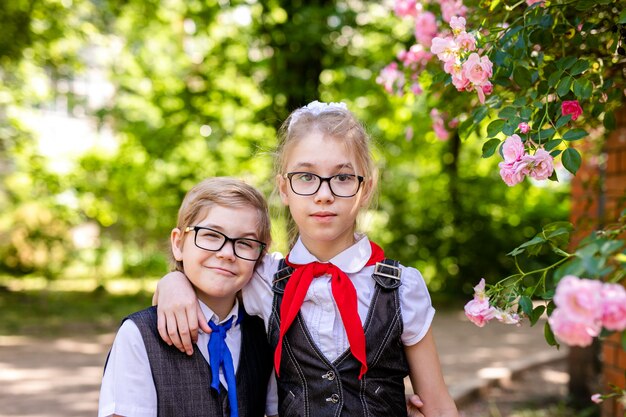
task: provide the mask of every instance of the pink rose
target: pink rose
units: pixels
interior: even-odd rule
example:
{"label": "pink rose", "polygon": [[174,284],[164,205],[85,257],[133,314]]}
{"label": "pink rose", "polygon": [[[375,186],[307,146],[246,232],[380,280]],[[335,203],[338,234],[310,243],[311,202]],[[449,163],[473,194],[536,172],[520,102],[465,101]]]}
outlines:
{"label": "pink rose", "polygon": [[530,174],[531,177],[537,180],[544,180],[549,178],[552,174],[554,170],[553,163],[553,158],[548,152],[543,149],[538,149],[533,156],[527,155],[522,158],[524,161],[524,158],[529,158]]}
{"label": "pink rose", "polygon": [[602,284],[599,280],[581,279],[572,275],[567,275],[560,280],[557,286],[555,294],[553,299],[555,303],[565,314],[573,319],[588,323],[595,323],[600,321],[602,314]]}
{"label": "pink rose", "polygon": [[444,38],[440,37],[434,37],[431,44],[430,49],[431,53],[437,55],[440,60],[444,62],[447,62],[455,58],[458,52],[458,46],[452,38],[448,37]]}
{"label": "pink rose", "polygon": [[488,301],[488,296],[487,298],[485,288],[486,286],[486,282],[484,278],[481,278],[481,279],[477,285],[473,287],[474,291],[474,299],[483,300],[487,299]]}
{"label": "pink rose", "polygon": [[543,8],[545,1],[546,0],[526,0],[526,2],[528,6],[533,6],[531,5],[539,3]]}
{"label": "pink rose", "polygon": [[602,309],[602,324],[606,329],[614,331],[622,331],[626,329],[626,289],[622,286],[618,284],[604,283],[602,289],[602,298],[603,302]]}
{"label": "pink rose", "polygon": [[465,314],[471,322],[479,327],[483,327],[486,323],[495,317],[496,309],[489,305],[488,298],[480,300],[481,299],[474,299],[470,301],[466,304],[464,308]]}
{"label": "pink rose", "polygon": [[450,22],[454,16],[465,16],[467,13],[467,7],[463,5],[463,0],[449,0],[445,1],[439,1],[441,7],[442,17],[445,22]]}
{"label": "pink rose", "polygon": [[571,100],[569,101],[563,101],[561,107],[562,111],[562,115],[566,115],[571,114],[574,121],[581,115],[582,115],[583,111],[578,101],[579,100]]}
{"label": "pink rose", "polygon": [[520,316],[516,313],[512,311],[506,311],[498,309],[496,309],[495,316],[496,319],[501,322],[505,324],[514,324],[520,326],[520,322],[521,320]]}
{"label": "pink rose", "polygon": [[525,134],[529,132],[530,130],[530,126],[525,122],[521,122],[520,124],[519,122],[518,128],[522,134]]}
{"label": "pink rose", "polygon": [[504,158],[505,162],[512,162],[521,160],[522,156],[525,154],[524,145],[521,139],[518,134],[514,134],[506,138],[502,146],[502,151]]}
{"label": "pink rose", "polygon": [[417,7],[416,9],[417,1],[415,0],[396,0],[394,6],[394,10],[395,14],[399,17],[411,16],[415,16],[417,12]]}
{"label": "pink rose", "polygon": [[600,393],[596,393],[591,396],[591,401],[597,404],[599,404],[603,402],[603,399],[601,394]]}
{"label": "pink rose", "polygon": [[450,19],[450,26],[453,31],[453,32],[458,33],[465,31],[466,25],[466,19],[462,17],[456,16],[455,16]]}
{"label": "pink rose", "polygon": [[602,327],[596,322],[578,321],[564,310],[556,308],[552,313],[548,320],[549,324],[553,331],[556,337],[564,343],[570,346],[589,346],[592,342],[594,337],[598,336]]}
{"label": "pink rose", "polygon": [[438,28],[437,24],[436,17],[433,13],[426,11],[417,14],[415,18],[415,35],[417,40],[426,47],[430,47],[432,43],[433,39],[437,34]]}
{"label": "pink rose", "polygon": [[500,171],[500,175],[504,182],[510,187],[522,182],[527,174],[526,164],[522,161],[515,161],[513,162],[500,162],[499,165]]}
{"label": "pink rose", "polygon": [[476,39],[471,35],[466,32],[460,32],[455,39],[455,40],[459,48],[464,51],[474,51],[476,48]]}
{"label": "pink rose", "polygon": [[480,57],[477,53],[472,53],[462,65],[464,74],[469,81],[478,86],[485,84],[492,75],[492,67],[493,65],[487,56]]}
{"label": "pink rose", "polygon": [[379,75],[376,79],[376,83],[383,86],[386,91],[390,94],[396,94],[400,96],[402,95],[402,91],[405,84],[405,78],[404,73],[398,70],[398,65],[396,62],[392,62],[382,69]]}

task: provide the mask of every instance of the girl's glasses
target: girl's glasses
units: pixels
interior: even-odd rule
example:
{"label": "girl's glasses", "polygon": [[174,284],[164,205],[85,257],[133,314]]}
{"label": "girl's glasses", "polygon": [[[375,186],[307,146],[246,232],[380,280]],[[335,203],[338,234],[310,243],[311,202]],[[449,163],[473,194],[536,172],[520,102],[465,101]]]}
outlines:
{"label": "girl's glasses", "polygon": [[365,177],[351,174],[339,174],[329,177],[322,177],[316,174],[305,172],[292,172],[282,175],[289,180],[292,191],[296,194],[304,196],[309,196],[317,193],[323,182],[328,182],[329,187],[332,194],[337,197],[352,197],[357,193]]}
{"label": "girl's glasses", "polygon": [[261,256],[266,244],[257,240],[246,238],[231,238],[220,232],[210,228],[198,226],[189,226],[185,228],[184,232],[195,231],[194,243],[198,248],[209,251],[216,252],[222,249],[227,242],[232,242],[233,250],[236,257],[246,260],[253,261],[257,261]]}

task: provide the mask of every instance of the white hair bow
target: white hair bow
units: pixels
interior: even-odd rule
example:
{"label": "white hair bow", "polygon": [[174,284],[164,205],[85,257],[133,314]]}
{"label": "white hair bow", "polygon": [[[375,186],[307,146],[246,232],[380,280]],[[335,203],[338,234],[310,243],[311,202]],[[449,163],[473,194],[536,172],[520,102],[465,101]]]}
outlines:
{"label": "white hair bow", "polygon": [[316,100],[296,110],[292,113],[289,125],[290,128],[293,123],[295,123],[300,116],[306,113],[312,114],[316,116],[322,113],[335,110],[337,109],[348,110],[347,105],[342,102],[332,102],[328,103],[320,102]]}

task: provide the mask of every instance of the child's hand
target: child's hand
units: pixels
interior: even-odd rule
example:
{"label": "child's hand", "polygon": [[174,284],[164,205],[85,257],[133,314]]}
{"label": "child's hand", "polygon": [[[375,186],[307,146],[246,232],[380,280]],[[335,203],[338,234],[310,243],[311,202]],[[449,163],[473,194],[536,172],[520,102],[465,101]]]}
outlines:
{"label": "child's hand", "polygon": [[174,344],[181,352],[185,352],[189,355],[193,354],[193,345],[197,340],[199,327],[207,333],[211,332],[205,317],[200,308],[194,290],[184,274],[176,271],[168,274],[159,281],[153,300],[157,300],[158,322],[158,330],[161,337],[168,345]]}
{"label": "child's hand", "polygon": [[406,395],[407,409],[407,413],[409,417],[424,417],[420,410],[420,408],[424,405],[420,398],[417,394]]}

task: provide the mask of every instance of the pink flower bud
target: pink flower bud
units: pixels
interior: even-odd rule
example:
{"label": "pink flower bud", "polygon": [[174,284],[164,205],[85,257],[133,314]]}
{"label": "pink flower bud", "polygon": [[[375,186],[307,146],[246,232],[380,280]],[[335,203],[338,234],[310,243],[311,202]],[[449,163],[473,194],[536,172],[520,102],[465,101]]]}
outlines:
{"label": "pink flower bud", "polygon": [[530,126],[525,122],[521,122],[520,124],[519,122],[518,128],[522,134],[525,134],[529,132],[530,130]]}

